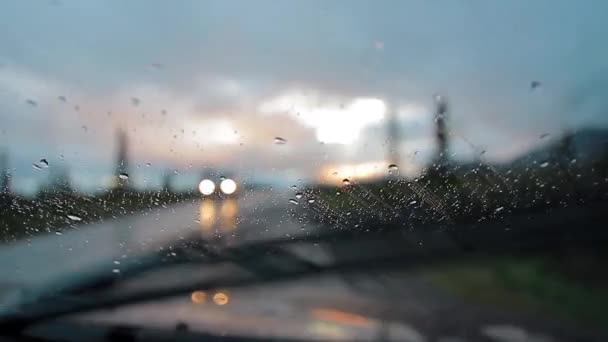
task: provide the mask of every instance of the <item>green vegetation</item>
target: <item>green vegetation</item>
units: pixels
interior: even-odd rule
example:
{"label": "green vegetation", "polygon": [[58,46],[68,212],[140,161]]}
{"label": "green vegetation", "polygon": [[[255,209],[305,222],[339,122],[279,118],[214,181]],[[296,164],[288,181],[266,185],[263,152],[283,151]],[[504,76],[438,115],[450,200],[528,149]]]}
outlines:
{"label": "green vegetation", "polygon": [[114,190],[98,195],[90,195],[76,194],[72,192],[42,192],[35,199],[30,199],[7,194],[0,194],[0,242],[9,242],[28,237],[72,228],[83,223],[98,222],[108,218],[132,214],[137,212],[197,198],[195,192],[179,193],[171,193],[166,191],[150,192],[142,192]]}
{"label": "green vegetation", "polygon": [[340,187],[322,187],[309,190],[311,196],[315,196],[317,200],[313,206],[313,210],[346,222],[365,220],[402,223],[404,215],[412,225],[417,223],[457,222],[464,223],[482,221],[506,216],[511,213],[534,211],[542,209],[585,205],[585,203],[608,201],[608,158],[592,165],[581,166],[574,164],[563,165],[556,162],[549,165],[536,165],[532,167],[506,168],[499,169],[485,164],[454,166],[441,170],[431,168],[414,180],[397,178],[365,183],[352,180],[349,185]]}
{"label": "green vegetation", "polygon": [[422,272],[432,283],[449,292],[460,296],[467,300],[481,304],[490,305],[513,311],[523,311],[549,317],[573,321],[583,326],[604,328],[608,328],[608,316],[605,311],[608,306],[608,293],[605,288],[608,283],[608,276],[598,272],[605,264],[606,258],[594,259],[594,265],[589,265],[588,272],[594,275],[594,280],[586,279],[582,281],[580,275],[573,277],[570,269],[554,259],[537,257],[526,257],[514,258],[505,257],[481,260],[471,260],[447,264]]}

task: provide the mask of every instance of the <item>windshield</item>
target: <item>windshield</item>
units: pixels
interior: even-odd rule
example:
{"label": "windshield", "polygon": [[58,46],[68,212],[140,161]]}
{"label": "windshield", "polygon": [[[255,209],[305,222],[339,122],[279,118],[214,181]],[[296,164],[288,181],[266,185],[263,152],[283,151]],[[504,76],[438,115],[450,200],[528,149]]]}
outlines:
{"label": "windshield", "polygon": [[[554,338],[561,321],[576,336],[580,331],[595,336],[608,326],[604,214],[608,206],[608,119],[605,93],[608,82],[608,47],[602,44],[608,31],[608,5],[602,1],[415,1],[128,1],[28,0],[2,2],[0,13],[0,229],[0,307],[35,303],[47,307],[44,298],[60,294],[85,298],[99,290],[123,295],[141,286],[151,289],[174,287],[178,302],[153,301],[145,319],[133,319],[134,325],[175,326],[175,316],[154,313],[187,307],[189,318],[204,310],[205,323],[188,322],[206,332],[263,335],[217,315],[249,315],[253,327],[260,310],[269,321],[288,312],[296,312],[283,331],[274,324],[277,336],[377,339],[377,329],[388,339],[405,336],[387,332],[382,322],[404,321],[422,336],[425,319],[441,314],[438,301],[453,302],[452,310],[495,312],[436,329],[451,337],[472,323],[482,336],[530,336],[541,327]],[[416,306],[436,308],[426,313],[397,310],[394,298],[416,298]],[[247,297],[258,292],[267,295],[282,285],[271,309]],[[373,274],[375,262],[391,257],[386,275]],[[384,280],[393,291],[369,290],[365,282]],[[271,282],[248,286],[250,278],[232,278],[240,271]],[[195,273],[211,283],[208,288],[189,289]],[[195,261],[215,264],[185,270],[172,264]],[[143,283],[134,269],[161,275]],[[349,335],[336,322],[368,331]],[[342,299],[335,296],[347,284],[353,295]],[[109,324],[106,320],[92,315],[86,324]],[[358,278],[339,277],[334,272],[358,272]],[[306,319],[312,322],[302,330],[291,327]],[[313,274],[320,270],[330,273],[331,281]],[[285,251],[295,240],[303,250]],[[353,298],[377,298],[349,305]],[[483,317],[498,317],[495,322],[480,322]],[[327,288],[323,295],[313,288]]]}

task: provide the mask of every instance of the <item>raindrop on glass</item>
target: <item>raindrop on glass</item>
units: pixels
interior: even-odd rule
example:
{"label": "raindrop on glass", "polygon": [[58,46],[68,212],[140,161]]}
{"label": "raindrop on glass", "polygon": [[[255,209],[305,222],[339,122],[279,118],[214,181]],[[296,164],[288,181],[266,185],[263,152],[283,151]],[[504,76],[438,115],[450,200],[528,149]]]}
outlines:
{"label": "raindrop on glass", "polygon": [[55,234],[60,236],[64,234],[63,233],[59,231],[56,231]]}
{"label": "raindrop on glass", "polygon": [[41,166],[40,166],[37,164],[32,164],[32,167],[36,170],[40,170],[42,169]]}
{"label": "raindrop on glass", "polygon": [[504,207],[499,207],[495,209],[496,214],[497,213],[500,212],[504,210]]}
{"label": "raindrop on glass", "polygon": [[68,213],[67,218],[73,221],[81,221],[82,219],[82,218],[76,215],[73,215],[69,214]]}
{"label": "raindrop on glass", "polygon": [[26,102],[28,104],[31,106],[35,107],[36,105],[37,107],[37,102],[31,99],[27,99]]}
{"label": "raindrop on glass", "polygon": [[138,106],[140,104],[140,100],[138,98],[134,97],[131,98],[131,102],[134,106]]}
{"label": "raindrop on glass", "polygon": [[413,205],[417,203],[417,201],[415,200],[413,200],[408,203],[411,205]]}
{"label": "raindrop on glass", "polygon": [[295,196],[298,200],[299,199],[303,197],[303,194],[300,192],[299,192],[295,194]]}
{"label": "raindrop on glass", "polygon": [[275,137],[274,139],[274,143],[278,145],[283,145],[287,143],[287,140],[281,137]]}
{"label": "raindrop on glass", "polygon": [[550,137],[550,133],[545,133],[543,134],[542,134],[538,137],[541,139],[545,139]]}
{"label": "raindrop on glass", "polygon": [[130,176],[126,173],[120,173],[118,177],[122,180],[127,180],[129,177]]}
{"label": "raindrop on glass", "polygon": [[342,180],[343,185],[350,185],[351,183],[349,179],[346,178]]}
{"label": "raindrop on glass", "polygon": [[544,162],[539,165],[541,168],[547,168],[545,167],[549,166],[549,162],[547,161]]}
{"label": "raindrop on glass", "polygon": [[58,96],[58,99],[63,102],[65,102],[63,103],[67,102],[67,98],[64,96]]}
{"label": "raindrop on glass", "polygon": [[532,81],[530,84],[530,88],[533,90],[540,87],[541,86],[541,82],[539,81]]}
{"label": "raindrop on glass", "polygon": [[397,170],[399,169],[398,166],[396,164],[391,164],[388,166],[388,170],[391,172],[399,171]]}
{"label": "raindrop on glass", "polygon": [[291,189],[296,190],[297,188],[297,186],[296,185],[292,185],[291,188]]}
{"label": "raindrop on glass", "polygon": [[315,199],[313,198],[309,199],[308,198],[308,203],[314,203],[315,201]]}
{"label": "raindrop on glass", "polygon": [[49,164],[47,160],[43,158],[44,159],[40,159],[39,163],[42,168],[48,168],[49,166]]}
{"label": "raindrop on glass", "polygon": [[299,203],[296,199],[289,199],[289,203],[296,205],[300,204]]}
{"label": "raindrop on glass", "polygon": [[116,269],[112,269],[112,273],[118,274],[119,272],[120,274],[120,270],[115,268]]}

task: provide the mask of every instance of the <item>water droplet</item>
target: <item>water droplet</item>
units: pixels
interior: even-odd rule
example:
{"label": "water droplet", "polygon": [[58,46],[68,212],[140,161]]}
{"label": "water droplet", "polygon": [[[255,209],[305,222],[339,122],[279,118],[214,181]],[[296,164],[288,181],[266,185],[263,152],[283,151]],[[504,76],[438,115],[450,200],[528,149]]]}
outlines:
{"label": "water droplet", "polygon": [[391,174],[395,173],[395,172],[399,171],[399,166],[396,165],[396,164],[392,164],[388,166],[388,173]]}
{"label": "water droplet", "polygon": [[63,102],[65,102],[63,103],[67,102],[67,98],[64,96],[58,96],[58,99]]}
{"label": "water droplet", "polygon": [[299,192],[295,194],[295,196],[298,200],[299,199],[303,197],[303,194],[300,192]]}
{"label": "water droplet", "polygon": [[119,262],[121,261],[115,260],[112,262],[116,265],[119,265],[121,263]]}
{"label": "water droplet", "polygon": [[315,201],[315,199],[314,198],[310,198],[309,200],[308,198],[308,203],[314,203]]}
{"label": "water droplet", "polygon": [[149,167],[151,166],[151,163],[148,162],[147,164],[146,162],[146,166]]}
{"label": "water droplet", "polygon": [[31,106],[35,107],[37,106],[37,102],[31,99],[27,99],[26,102],[28,104]]}
{"label": "water droplet", "polygon": [[571,164],[575,164],[577,161],[577,159],[575,158],[570,161]]}
{"label": "water droplet", "polygon": [[297,186],[296,185],[292,185],[291,188],[291,189],[296,190],[297,188]]}
{"label": "water droplet", "polygon": [[550,137],[552,135],[549,133],[544,133],[540,135],[539,138],[541,139],[545,139]]}
{"label": "water droplet", "polygon": [[77,221],[77,222],[82,220],[82,218],[76,215],[69,214],[68,213],[67,218],[73,221]]}
{"label": "water droplet", "polygon": [[541,86],[541,82],[539,81],[532,81],[530,84],[530,88],[533,89],[535,89]]}
{"label": "water droplet", "polygon": [[113,270],[112,268],[112,273],[118,274],[119,272],[120,274],[120,270],[116,268],[114,268]]}
{"label": "water droplet", "polygon": [[549,162],[547,161],[544,162],[539,165],[541,168],[547,168],[545,167],[549,166]]}
{"label": "water droplet", "polygon": [[64,234],[60,231],[56,231],[55,234],[60,236]]}
{"label": "water droplet", "polygon": [[503,209],[504,211],[504,207],[499,207],[495,209],[496,214],[497,213],[502,211]]}
{"label": "water droplet", "polygon": [[39,163],[42,168],[48,168],[49,166],[49,164],[47,160],[43,158],[44,159],[40,159]]}
{"label": "water droplet", "polygon": [[287,140],[281,137],[275,137],[274,139],[274,143],[278,145],[283,145],[287,143]]}
{"label": "water droplet", "polygon": [[289,199],[289,203],[296,205],[300,204],[299,203],[296,199]]}
{"label": "water droplet", "polygon": [[164,66],[160,63],[152,63],[151,66],[156,69],[163,69]]}
{"label": "water droplet", "polygon": [[122,180],[127,180],[129,177],[130,176],[126,173],[121,173],[117,176]]}
{"label": "water droplet", "polygon": [[131,102],[134,106],[138,106],[140,103],[140,99],[137,98],[137,97],[133,97],[131,98]]}
{"label": "water droplet", "polygon": [[36,170],[40,170],[42,169],[41,166],[40,166],[37,164],[32,164],[32,167]]}
{"label": "water droplet", "polygon": [[411,205],[413,205],[417,203],[417,201],[415,200],[413,200],[408,203]]}
{"label": "water droplet", "polygon": [[419,151],[415,151],[414,154],[414,155],[418,155],[419,153]]}
{"label": "water droplet", "polygon": [[349,179],[346,178],[342,180],[343,185],[346,185],[347,186],[351,184],[351,183]]}

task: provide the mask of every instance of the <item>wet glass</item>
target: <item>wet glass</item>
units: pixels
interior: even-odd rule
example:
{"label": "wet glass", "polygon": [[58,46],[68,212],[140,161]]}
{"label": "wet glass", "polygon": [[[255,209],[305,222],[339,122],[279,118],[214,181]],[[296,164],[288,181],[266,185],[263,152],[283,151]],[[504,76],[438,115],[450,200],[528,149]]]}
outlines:
{"label": "wet glass", "polygon": [[608,79],[608,48],[602,44],[608,31],[608,4],[598,0],[580,4],[567,0],[519,1],[179,1],[48,1],[7,1],[0,5],[0,256],[0,329],[14,313],[41,312],[23,305],[43,305],[62,296],[92,301],[97,293],[125,296],[157,288],[172,292],[133,300],[115,319],[96,310],[93,301],[86,310],[48,314],[90,324],[118,324],[128,315],[136,325],[226,334],[326,339],[495,340],[600,340],[607,335],[608,279],[605,274],[608,185],[608,118],[604,94]]}

